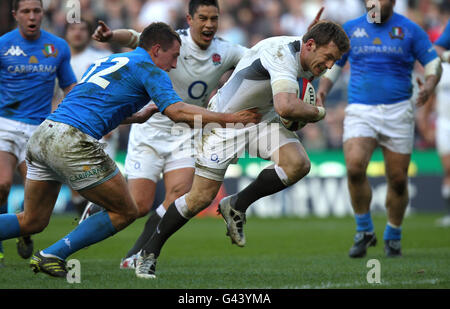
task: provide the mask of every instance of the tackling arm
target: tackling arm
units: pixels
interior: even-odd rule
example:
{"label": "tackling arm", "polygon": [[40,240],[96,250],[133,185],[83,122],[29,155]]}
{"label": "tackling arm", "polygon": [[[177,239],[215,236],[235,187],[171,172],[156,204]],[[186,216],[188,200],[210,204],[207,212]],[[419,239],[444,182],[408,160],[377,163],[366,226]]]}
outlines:
{"label": "tackling arm", "polygon": [[181,122],[186,123],[191,127],[195,127],[199,120],[202,127],[209,123],[215,123],[222,127],[226,127],[229,123],[254,124],[259,123],[261,119],[261,116],[256,109],[246,110],[238,112],[232,114],[228,113],[219,113],[213,112],[201,107],[182,102],[178,102],[171,105],[166,108],[163,113],[175,122]]}

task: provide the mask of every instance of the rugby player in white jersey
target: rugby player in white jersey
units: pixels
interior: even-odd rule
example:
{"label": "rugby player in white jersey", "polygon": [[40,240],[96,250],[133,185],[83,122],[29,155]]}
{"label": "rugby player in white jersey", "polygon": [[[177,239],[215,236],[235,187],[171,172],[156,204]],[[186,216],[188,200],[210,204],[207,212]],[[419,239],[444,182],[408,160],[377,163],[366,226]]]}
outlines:
{"label": "rugby player in white jersey", "polygon": [[298,78],[312,79],[321,75],[335,63],[349,48],[349,40],[342,27],[335,23],[323,20],[314,26],[302,37],[276,37],[265,39],[246,52],[227,82],[210,101],[208,108],[213,111],[236,111],[256,107],[263,116],[260,124],[242,128],[236,127],[205,129],[198,150],[194,180],[191,190],[171,204],[157,227],[156,231],[140,252],[135,274],[140,278],[155,278],[156,260],[166,240],[193,217],[213,201],[223,181],[227,167],[242,155],[245,150],[249,153],[274,162],[275,164],[262,171],[255,181],[242,191],[224,199],[219,204],[219,210],[227,224],[228,233],[234,243],[244,247],[245,241],[243,230],[246,209],[255,201],[261,198],[278,192],[294,184],[307,175],[310,169],[310,162],[308,156],[295,133],[280,125],[280,117],[290,120],[298,120],[304,122],[317,122],[325,117],[325,109],[321,106],[316,106],[304,103],[298,97]]}
{"label": "rugby player in white jersey", "polygon": [[[164,201],[149,218],[140,237],[121,262],[120,268],[134,268],[138,253],[154,232],[157,225],[169,206],[175,199],[188,192],[191,187],[194,175],[195,163],[194,131],[189,128],[177,125],[166,116],[160,113],[156,113],[145,124],[133,124],[130,132],[128,150],[125,165],[125,172],[128,177],[129,188],[138,206],[140,218],[149,212],[154,200],[157,183],[162,172],[166,193]],[[247,48],[215,37],[218,28],[219,16],[219,6],[217,0],[190,0],[189,5],[189,14],[187,15],[188,29],[178,30],[182,43],[177,68],[168,72],[175,90],[185,103],[206,107],[212,91],[216,89],[222,76],[237,65]],[[133,30],[127,30],[121,29],[112,31],[101,21],[99,26],[92,37],[100,42],[112,41],[131,48],[135,48],[140,34]],[[90,204],[84,214],[92,213],[96,207]]]}
{"label": "rugby player in white jersey", "polygon": [[[444,177],[442,187],[442,196],[448,213],[444,217],[439,219],[437,223],[442,227],[450,227],[450,106],[449,102],[450,94],[450,21],[449,19],[446,26],[440,37],[435,43],[435,48],[443,62],[443,75],[437,90],[436,105],[437,112],[436,129],[436,145],[444,171]],[[443,5],[443,11],[449,12],[450,5]]]}

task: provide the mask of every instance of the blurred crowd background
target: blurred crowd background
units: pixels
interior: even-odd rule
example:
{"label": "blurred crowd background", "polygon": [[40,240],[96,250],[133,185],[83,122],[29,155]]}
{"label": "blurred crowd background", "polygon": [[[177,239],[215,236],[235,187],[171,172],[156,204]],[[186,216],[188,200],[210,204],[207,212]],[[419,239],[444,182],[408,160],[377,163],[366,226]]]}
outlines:
{"label": "blurred crowd background", "polygon": [[[364,0],[219,0],[221,11],[218,36],[233,42],[249,47],[270,36],[287,35],[303,35],[321,6],[326,7],[322,18],[330,19],[342,24],[365,13]],[[140,31],[153,21],[164,21],[176,29],[187,28],[186,17],[189,0],[76,0],[81,6],[81,17],[89,21],[95,28],[98,20],[104,20],[112,29],[125,28],[132,28]],[[342,145],[342,130],[347,89],[347,83],[349,76],[347,68],[333,89],[327,102],[327,119],[316,124],[310,124],[298,132],[306,149],[315,150],[340,149]],[[444,28],[450,16],[450,0],[396,0],[395,11],[406,16],[418,24],[426,31],[433,42],[437,39]],[[45,19],[42,28],[63,38],[67,21],[67,12],[74,0],[43,0],[45,11]],[[0,0],[0,35],[12,30],[15,26],[11,13],[12,0]],[[416,149],[430,149],[434,147],[433,138],[428,136],[427,132],[422,132],[419,124],[416,136]],[[90,42],[94,48],[117,52],[121,51],[119,46]],[[121,128],[120,149],[125,151],[128,137],[127,128]],[[417,65],[415,74],[421,75],[421,68]],[[421,121],[433,121],[433,113],[429,118]]]}

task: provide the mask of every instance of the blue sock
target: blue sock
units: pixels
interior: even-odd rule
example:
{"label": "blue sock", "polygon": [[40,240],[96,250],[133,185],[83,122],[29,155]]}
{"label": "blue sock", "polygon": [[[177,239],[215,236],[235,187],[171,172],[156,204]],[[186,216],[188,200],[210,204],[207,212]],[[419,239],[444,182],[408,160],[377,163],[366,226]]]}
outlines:
{"label": "blue sock", "polygon": [[368,213],[361,215],[355,214],[355,218],[357,227],[357,232],[373,232],[374,230],[374,228],[372,220],[370,210]]}
{"label": "blue sock", "polygon": [[386,226],[384,233],[384,240],[401,240],[401,231],[402,231],[401,227],[397,228],[396,228],[392,226],[388,223]]}
{"label": "blue sock", "polygon": [[43,250],[43,254],[50,254],[64,260],[73,253],[83,248],[105,239],[115,234],[117,231],[112,224],[108,214],[105,210],[89,217],[85,220],[66,236],[48,248]]}
{"label": "blue sock", "polygon": [[0,215],[0,241],[8,239],[15,238],[20,236],[20,226],[16,215],[14,214],[2,214],[4,215]]}
{"label": "blue sock", "polygon": [[[0,214],[6,214],[8,211],[8,206],[6,202],[4,205],[0,206]],[[0,253],[3,253],[4,252],[3,249],[2,241],[0,241]]]}

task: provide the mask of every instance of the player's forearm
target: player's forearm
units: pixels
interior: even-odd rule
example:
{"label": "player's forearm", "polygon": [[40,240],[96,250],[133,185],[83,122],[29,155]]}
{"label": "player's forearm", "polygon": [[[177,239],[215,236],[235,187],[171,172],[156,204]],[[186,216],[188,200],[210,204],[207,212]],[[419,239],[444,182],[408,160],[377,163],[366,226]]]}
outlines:
{"label": "player's forearm", "polygon": [[149,104],[143,108],[129,117],[125,119],[121,122],[122,126],[124,124],[143,123],[147,121],[154,113],[158,112],[158,107],[154,104]]}
{"label": "player's forearm", "polygon": [[176,103],[166,108],[164,114],[168,116],[171,120],[175,122],[179,122],[188,124],[192,128],[201,126],[202,127],[209,123],[215,123],[222,127],[225,127],[227,123],[232,123],[234,119],[232,119],[231,114],[220,113],[216,113],[197,106],[184,103]]}
{"label": "player's forearm", "polygon": [[117,29],[112,32],[112,36],[110,40],[111,43],[115,43],[124,47],[135,48],[137,47],[138,41],[139,39],[138,34],[126,29]]}
{"label": "player's forearm", "polygon": [[309,104],[305,103],[298,99],[298,102],[294,103],[293,108],[289,113],[285,114],[287,116],[285,117],[281,115],[284,118],[291,120],[299,120],[305,122],[315,122],[321,120],[325,115],[325,110],[323,107],[319,107]]}
{"label": "player's forearm", "polygon": [[334,84],[330,79],[326,77],[323,77],[320,79],[319,86],[317,93],[317,97],[319,98],[320,102],[324,107],[325,105],[325,101],[328,94],[332,88]]}
{"label": "player's forearm", "polygon": [[274,104],[275,110],[282,118],[290,120],[299,120],[305,122],[314,122],[319,120],[323,117],[325,112],[323,108],[319,108],[313,105],[304,102],[297,98],[297,94],[282,92],[284,93],[279,93],[274,96]]}
{"label": "player's forearm", "polygon": [[436,75],[430,75],[426,77],[424,87],[429,93],[433,93],[440,79],[440,76]]}

